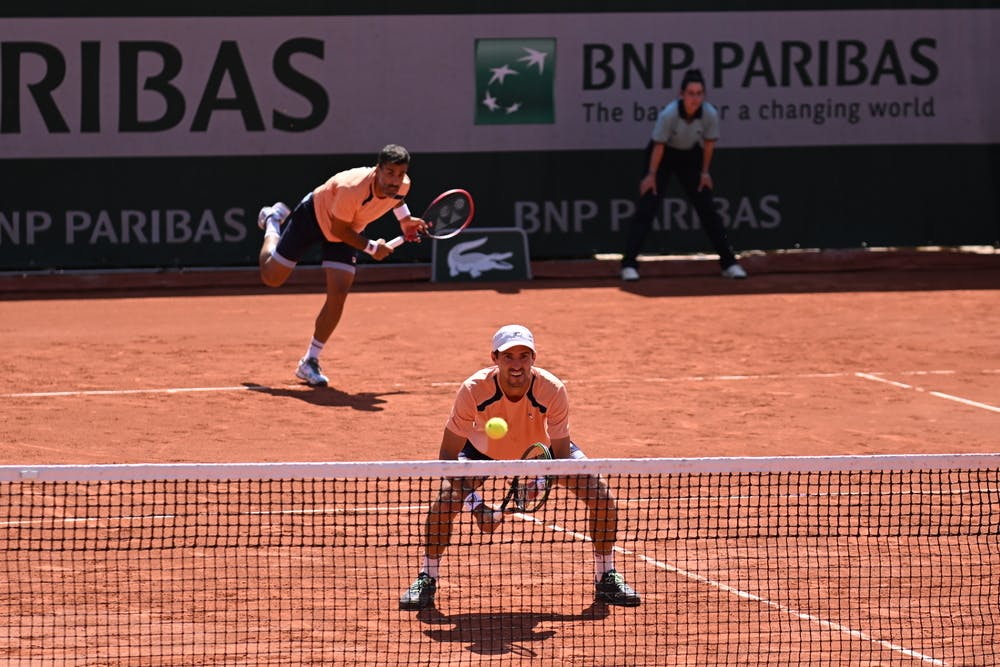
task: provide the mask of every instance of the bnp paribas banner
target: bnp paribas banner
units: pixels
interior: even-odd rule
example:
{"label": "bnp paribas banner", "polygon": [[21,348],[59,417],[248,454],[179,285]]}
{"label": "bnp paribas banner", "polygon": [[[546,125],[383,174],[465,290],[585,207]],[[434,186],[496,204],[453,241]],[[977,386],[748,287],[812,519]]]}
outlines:
{"label": "bnp paribas banner", "polygon": [[[0,20],[0,270],[61,267],[254,265],[260,241],[255,212],[278,198],[292,204],[336,170],[370,163],[381,144],[401,142],[414,153],[412,209],[449,187],[465,187],[477,197],[477,226],[522,228],[528,235],[534,257],[578,256],[620,250],[638,182],[641,154],[659,110],[676,96],[685,70],[699,67],[722,118],[721,139],[713,165],[718,205],[737,249],[983,243],[999,238],[994,149],[1000,141],[999,9],[838,11],[177,18],[17,18]],[[666,200],[647,251],[695,251],[708,247],[694,212],[676,191]],[[406,247],[394,261],[430,257],[427,247]],[[372,233],[395,236],[390,219]]]}
{"label": "bnp paribas banner", "polygon": [[635,148],[645,142],[658,110],[675,94],[685,69],[699,67],[706,76],[709,97],[722,111],[724,145],[731,147],[1000,142],[1000,91],[995,68],[1000,11],[992,10],[873,11],[385,16],[192,18],[8,19],[0,23],[2,82],[0,89],[0,151],[5,158],[44,157],[369,153],[379,137],[406,133],[409,148],[421,152],[513,151]]}

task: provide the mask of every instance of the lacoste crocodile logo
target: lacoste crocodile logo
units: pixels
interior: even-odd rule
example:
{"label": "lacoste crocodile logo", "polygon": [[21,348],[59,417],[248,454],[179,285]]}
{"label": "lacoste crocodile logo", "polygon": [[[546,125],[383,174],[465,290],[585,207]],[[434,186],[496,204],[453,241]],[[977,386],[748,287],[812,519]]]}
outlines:
{"label": "lacoste crocodile logo", "polygon": [[510,263],[505,261],[512,256],[513,252],[495,253],[467,252],[484,245],[490,238],[486,236],[482,238],[457,244],[449,251],[447,259],[451,278],[467,272],[472,278],[478,278],[485,272],[494,270],[505,271],[513,270],[514,266]]}

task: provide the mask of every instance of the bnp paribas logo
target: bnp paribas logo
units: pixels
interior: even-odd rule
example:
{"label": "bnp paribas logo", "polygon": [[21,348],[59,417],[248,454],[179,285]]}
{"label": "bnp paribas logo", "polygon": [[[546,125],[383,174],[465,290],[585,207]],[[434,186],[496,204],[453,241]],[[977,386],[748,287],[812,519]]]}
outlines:
{"label": "bnp paribas logo", "polygon": [[475,72],[476,86],[475,125],[504,124],[551,124],[555,122],[554,94],[556,38],[525,38],[521,39],[477,39],[475,46]]}

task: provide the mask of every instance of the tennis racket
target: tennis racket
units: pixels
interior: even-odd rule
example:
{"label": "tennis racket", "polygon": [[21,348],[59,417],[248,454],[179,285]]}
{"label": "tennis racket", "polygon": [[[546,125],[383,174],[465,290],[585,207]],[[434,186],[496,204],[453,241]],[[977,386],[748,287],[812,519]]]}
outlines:
{"label": "tennis racket", "polygon": [[[513,478],[499,509],[500,512],[512,512],[531,513],[540,509],[548,498],[553,482],[553,478],[549,476],[521,476]],[[534,443],[526,449],[521,459],[549,460],[553,458],[550,449],[542,443]]]}
{"label": "tennis racket", "polygon": [[[467,191],[460,189],[452,189],[441,194],[431,202],[421,217],[424,221],[428,223],[429,229],[421,234],[425,237],[440,240],[450,238],[461,232],[471,221],[474,214],[474,203],[472,197]],[[403,244],[406,239],[402,236],[397,236],[386,243],[389,247],[396,248]]]}

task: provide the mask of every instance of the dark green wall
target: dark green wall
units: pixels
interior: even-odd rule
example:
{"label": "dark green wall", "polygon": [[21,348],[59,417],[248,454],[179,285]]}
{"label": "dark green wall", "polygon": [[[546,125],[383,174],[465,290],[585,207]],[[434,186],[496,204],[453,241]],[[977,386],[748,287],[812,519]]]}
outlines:
{"label": "dark green wall", "polygon": [[[20,225],[0,218],[0,270],[140,266],[253,266],[261,239],[255,221],[259,207],[278,199],[293,203],[337,170],[372,162],[370,155],[197,158],[140,158],[0,161],[0,180],[7,192],[17,192]],[[1000,194],[984,182],[983,174],[999,173],[1000,151],[997,146],[856,146],[839,148],[719,149],[713,170],[718,196],[729,210],[730,237],[737,250],[795,248],[845,248],[869,246],[1000,245]],[[415,155],[410,169],[415,184],[408,200],[416,211],[440,191],[459,185],[471,191],[477,202],[475,225],[489,227],[515,226],[518,210],[539,213],[521,217],[534,258],[566,258],[621,251],[625,222],[612,219],[612,204],[623,206],[633,198],[641,168],[642,152],[620,151]],[[705,237],[689,215],[680,215],[650,237],[647,252],[676,253],[709,251]],[[27,211],[47,215],[52,225],[29,239]],[[393,261],[427,261],[430,247],[408,246]],[[396,223],[387,217],[370,228],[371,235],[396,235]],[[174,225],[173,239],[168,239],[167,217],[191,218],[187,224]],[[154,215],[159,217],[159,242],[152,244]],[[684,207],[679,191],[667,193]],[[144,216],[145,226],[135,232],[138,216]],[[122,211],[132,212],[122,228]],[[77,228],[68,233],[67,218]]]}

